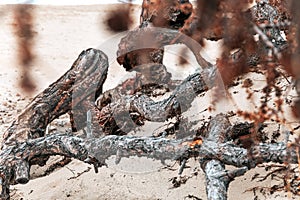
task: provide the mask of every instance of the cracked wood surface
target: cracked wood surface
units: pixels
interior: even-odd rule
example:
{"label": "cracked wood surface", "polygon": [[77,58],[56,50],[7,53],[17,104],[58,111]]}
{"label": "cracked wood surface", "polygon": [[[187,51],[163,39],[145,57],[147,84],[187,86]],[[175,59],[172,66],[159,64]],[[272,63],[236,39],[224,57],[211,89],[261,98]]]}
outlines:
{"label": "cracked wood surface", "polygon": [[[222,136],[215,139],[211,138],[220,133],[226,133],[222,128],[231,126],[224,115],[219,115],[211,120],[212,124],[210,134],[207,138],[197,139],[202,141],[193,146],[193,137],[181,139],[168,139],[161,137],[118,136],[114,135],[106,136],[99,138],[86,139],[64,134],[55,134],[45,137],[34,139],[30,139],[20,145],[7,147],[0,153],[1,163],[1,170],[2,186],[11,184],[14,170],[21,174],[29,171],[21,160],[29,161],[36,158],[52,155],[61,155],[74,158],[94,165],[97,173],[98,167],[105,165],[106,160],[111,156],[115,155],[117,164],[123,157],[136,156],[157,159],[162,161],[169,160],[177,160],[181,161],[185,159],[193,158],[197,156],[206,173],[207,181],[207,191],[209,199],[226,199],[227,190],[229,182],[236,176],[242,175],[248,170],[260,164],[269,162],[282,163],[288,160],[291,163],[298,163],[299,148],[282,143],[266,144],[257,144],[248,150],[238,146],[230,142],[223,142]],[[232,165],[240,168],[240,169],[229,171],[224,170],[224,164]]]}
{"label": "cracked wood surface", "polygon": [[[83,52],[74,63],[71,69],[56,82],[35,98],[25,110],[13,123],[5,134],[0,155],[0,180],[2,186],[1,199],[9,199],[9,185],[17,183],[27,183],[30,179],[29,175],[30,165],[45,161],[51,155],[61,155],[78,159],[94,165],[96,172],[110,156],[115,155],[117,164],[123,157],[140,156],[157,159],[163,161],[169,159],[182,161],[197,156],[206,175],[207,187],[207,195],[209,199],[226,199],[228,186],[234,177],[243,175],[246,171],[262,163],[270,162],[281,163],[287,162],[298,164],[299,147],[281,142],[268,144],[264,143],[256,144],[246,149],[231,141],[233,135],[227,135],[232,126],[225,115],[219,115],[211,120],[207,135],[194,141],[193,137],[174,140],[160,137],[143,137],[108,135],[99,134],[100,138],[88,137],[84,139],[73,135],[59,134],[45,136],[45,128],[52,120],[65,113],[69,112],[77,117],[83,124],[75,123],[76,129],[82,129],[85,125],[87,113],[91,110],[89,123],[95,123],[96,128],[88,124],[90,130],[102,132],[97,126],[98,120],[90,117],[99,114],[110,114],[114,113],[115,117],[127,110],[138,113],[145,119],[151,121],[163,121],[170,117],[179,116],[190,107],[192,102],[196,96],[208,90],[214,86],[216,78],[216,68],[202,58],[200,54],[201,46],[196,42],[186,38],[182,33],[172,30],[167,31],[145,27],[133,31],[122,40],[119,46],[118,59],[119,57],[141,46],[133,39],[144,40],[145,34],[151,42],[156,39],[158,43],[145,44],[144,48],[160,49],[166,45],[182,43],[186,44],[195,55],[199,64],[204,70],[190,76],[177,86],[170,97],[156,103],[145,95],[135,94],[114,96],[118,99],[113,102],[106,102],[106,106],[97,108],[93,105],[94,101],[102,92],[102,86],[106,78],[108,65],[106,55],[99,50],[89,49]],[[240,168],[232,171],[225,170],[225,164],[232,165]],[[160,52],[153,57],[159,58],[157,63],[161,62]],[[112,130],[109,134],[115,134],[116,130]],[[273,35],[278,36],[278,30]],[[280,40],[279,36],[274,38]]]}
{"label": "cracked wood surface", "polygon": [[[32,101],[17,118],[7,130],[4,134],[2,147],[8,145],[13,145],[16,143],[24,142],[28,139],[36,138],[44,136],[46,127],[50,122],[71,110],[72,106],[74,107],[79,104],[83,100],[87,99],[90,96],[94,96],[102,91],[102,86],[106,78],[108,67],[107,56],[99,50],[93,49],[89,49],[82,52],[73,64],[70,70],[68,71],[60,78],[41,93],[35,97]],[[73,94],[79,95],[75,97]]]}

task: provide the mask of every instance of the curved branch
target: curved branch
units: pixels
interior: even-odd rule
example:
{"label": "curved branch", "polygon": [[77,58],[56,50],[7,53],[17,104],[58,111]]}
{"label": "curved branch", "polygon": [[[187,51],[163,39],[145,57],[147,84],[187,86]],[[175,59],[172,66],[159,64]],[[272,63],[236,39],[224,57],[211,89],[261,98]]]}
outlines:
{"label": "curved branch", "polygon": [[106,55],[99,50],[93,49],[87,49],[81,53],[72,66],[64,75],[33,99],[32,101],[17,118],[11,125],[4,134],[2,148],[5,145],[13,145],[17,143],[25,142],[27,139],[40,137],[44,136],[46,127],[50,122],[71,110],[72,106],[74,107],[84,100],[94,97],[102,91],[102,86],[106,78],[108,67],[108,59]]}
{"label": "curved branch", "polygon": [[[203,93],[218,84],[219,76],[216,66],[210,68],[206,68],[199,72],[190,75],[177,86],[169,97],[160,101],[155,101],[146,95],[137,94],[133,95],[128,95],[121,92],[123,85],[109,91],[103,93],[97,100],[97,104],[100,110],[97,116],[104,116],[100,119],[100,123],[104,130],[108,127],[123,126],[123,131],[127,132],[133,129],[136,125],[130,117],[130,113],[138,113],[141,118],[151,121],[162,122],[170,118],[178,116],[189,109],[196,96]],[[116,129],[108,129],[113,131]],[[116,135],[116,132],[112,133]]]}
{"label": "curved branch", "polygon": [[[7,196],[9,185],[15,182],[24,183],[28,181],[29,168],[24,165],[20,165],[20,161],[29,162],[36,159],[51,155],[61,155],[74,158],[94,165],[97,173],[97,168],[105,165],[105,161],[111,156],[115,155],[117,164],[123,157],[135,156],[151,158],[163,161],[171,159],[180,161],[195,157],[199,157],[201,162],[208,177],[206,178],[214,183],[213,179],[223,177],[221,181],[225,181],[225,186],[236,176],[241,175],[248,169],[252,168],[261,163],[271,162],[282,163],[286,161],[290,163],[298,163],[299,147],[291,145],[289,148],[284,143],[264,144],[258,144],[247,150],[236,145],[231,142],[222,143],[222,140],[213,140],[209,137],[206,139],[198,139],[195,144],[194,138],[172,139],[149,137],[123,136],[112,135],[101,138],[89,138],[85,139],[70,135],[64,135],[58,134],[36,139],[30,139],[23,143],[15,146],[8,146],[0,152],[0,175],[2,187],[2,197]],[[228,172],[218,167],[213,163],[217,162],[222,165],[227,164],[242,168],[232,172]],[[221,131],[224,133],[223,125],[216,122],[211,124],[211,129],[216,135]],[[19,176],[13,175],[17,169]]]}
{"label": "curved branch", "polygon": [[199,156],[208,156],[206,157],[217,159],[221,161],[225,164],[232,165],[237,167],[241,167],[246,166],[250,168],[253,168],[259,164],[264,163],[272,162],[277,163],[283,163],[287,161],[292,164],[297,164],[298,162],[297,153],[299,153],[296,147],[292,146],[290,147],[286,144],[282,142],[276,143],[261,143],[257,145],[252,146],[249,150],[236,146],[234,143],[230,142],[220,144],[210,141],[204,141],[199,152]]}
{"label": "curved branch", "polygon": [[247,167],[252,168],[259,164],[270,162],[281,163],[288,161],[294,164],[298,163],[297,153],[300,151],[294,146],[287,147],[284,143],[278,143],[266,144],[262,143],[254,146],[248,150],[239,147],[230,142],[219,144],[203,139],[203,143],[197,147],[192,146],[193,138],[187,138],[178,140],[172,139],[149,137],[127,136],[118,136],[112,135],[101,138],[85,139],[74,136],[62,134],[56,134],[45,137],[29,140],[21,145],[9,147],[0,153],[1,161],[1,166],[10,166],[21,158],[25,160],[31,160],[39,156],[54,155],[61,155],[75,158],[84,162],[88,158],[94,158],[100,161],[104,161],[111,156],[116,155],[123,157],[135,156],[152,158],[162,160],[179,160],[184,155],[187,159],[198,155],[200,158],[220,160],[222,163],[239,167]]}
{"label": "curved branch", "polygon": [[84,139],[79,137],[62,134],[54,134],[46,137],[28,140],[28,141],[17,146],[12,146],[7,148],[0,153],[1,162],[0,166],[12,166],[21,159],[29,161],[39,156],[54,155],[59,155],[71,157],[83,161],[90,158],[103,162],[111,156],[116,155],[122,157],[120,158],[134,156],[151,158],[161,160],[179,160],[185,158],[190,158],[196,156],[202,159],[216,159],[225,164],[232,165],[238,167],[247,167],[252,168],[259,164],[269,162],[282,163],[286,161],[296,164],[298,163],[297,153],[299,153],[299,149],[295,146],[288,147],[282,143],[263,144],[254,145],[251,149],[247,150],[237,146],[229,142],[220,144],[207,140],[203,140],[202,144],[197,147],[193,146],[193,138],[187,138],[178,140],[159,137],[118,136],[112,135],[106,136],[102,138]]}

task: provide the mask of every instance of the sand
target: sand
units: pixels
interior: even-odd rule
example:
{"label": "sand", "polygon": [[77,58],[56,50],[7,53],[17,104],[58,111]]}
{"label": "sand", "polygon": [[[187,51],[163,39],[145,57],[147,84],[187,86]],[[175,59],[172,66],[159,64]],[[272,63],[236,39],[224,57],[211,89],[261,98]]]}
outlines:
{"label": "sand", "polygon": [[[36,90],[31,94],[24,93],[18,86],[18,82],[21,78],[17,60],[16,41],[13,35],[13,26],[12,15],[14,6],[0,6],[0,20],[1,26],[0,35],[0,133],[3,133],[13,119],[26,105],[33,97],[62,75],[71,65],[81,51],[90,48],[99,48],[109,54],[112,60],[108,79],[105,85],[105,89],[111,88],[116,85],[126,72],[113,61],[115,45],[119,37],[107,30],[102,20],[113,9],[119,8],[123,5],[96,5],[94,6],[35,6],[33,11],[35,15],[34,23],[35,39],[34,49],[35,55],[35,61],[32,65],[32,74],[37,85]],[[120,166],[111,165],[107,168],[101,168],[96,175],[91,166],[75,160],[63,168],[57,170],[48,176],[40,178],[33,178],[42,173],[43,169],[32,168],[31,172],[33,179],[28,184],[12,186],[11,190],[12,199],[30,199],[34,200],[43,199],[47,200],[62,199],[130,199],[149,200],[164,199],[193,199],[186,196],[193,195],[201,199],[206,199],[204,175],[195,161],[190,161],[191,168],[185,170],[184,174],[189,176],[197,171],[199,175],[189,179],[187,183],[178,188],[171,188],[170,178],[177,176],[178,171],[165,169],[159,162],[145,159],[123,159]],[[251,182],[251,177],[258,171],[252,170],[245,176],[238,178],[229,186],[229,199],[240,199],[249,200],[254,198],[253,193],[244,191],[256,185],[271,186],[272,181],[261,183]],[[166,60],[172,72],[173,69],[174,76],[183,77],[192,72],[195,68],[180,70],[177,63],[171,58],[178,53],[173,53],[171,46]],[[211,43],[206,53],[212,62],[218,54],[215,47],[216,43]],[[260,195],[260,199],[287,199],[285,194],[277,193],[266,198]],[[136,20],[132,28],[136,26],[140,10],[136,5],[133,9],[133,15]],[[77,173],[88,171],[77,177]],[[175,164],[174,169],[179,168]],[[65,123],[63,118],[61,123]]]}

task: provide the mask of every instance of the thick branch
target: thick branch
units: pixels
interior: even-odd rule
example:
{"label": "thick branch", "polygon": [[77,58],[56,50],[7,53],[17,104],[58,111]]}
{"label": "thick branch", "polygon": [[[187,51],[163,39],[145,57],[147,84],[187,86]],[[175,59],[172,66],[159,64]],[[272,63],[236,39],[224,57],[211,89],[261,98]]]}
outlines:
{"label": "thick branch", "polygon": [[102,138],[85,139],[74,136],[66,135],[51,135],[46,137],[29,140],[21,145],[9,147],[2,151],[0,155],[1,159],[1,166],[10,166],[20,159],[29,160],[40,156],[51,155],[61,155],[75,158],[83,161],[89,158],[94,158],[102,162],[111,156],[116,155],[123,157],[135,156],[152,158],[162,160],[169,160],[167,159],[177,160],[184,157],[188,158],[196,156],[207,159],[215,159],[219,160],[223,163],[239,167],[248,167],[252,164],[250,167],[255,167],[257,164],[270,162],[281,163],[288,161],[295,164],[298,163],[297,154],[297,147],[292,146],[288,148],[284,143],[264,144],[259,144],[254,146],[249,150],[238,147],[231,143],[225,143],[217,145],[213,142],[204,140],[200,148],[196,148],[192,147],[192,139],[188,138],[180,140],[150,137],[124,136],[106,136]]}
{"label": "thick branch", "polygon": [[[220,160],[216,159],[208,159],[205,157],[200,160],[200,164],[202,168],[205,173],[206,179],[206,190],[208,199],[213,200],[223,200],[227,199],[227,191],[231,180],[226,173],[225,166]],[[223,114],[219,114],[209,122],[208,131],[206,141],[210,141],[215,143],[218,145],[223,143],[229,139],[228,135],[228,131],[230,127],[230,123],[227,117],[226,118]]]}
{"label": "thick branch", "polygon": [[[72,66],[64,75],[33,99],[33,100],[17,118],[11,125],[4,134],[1,150],[0,163],[1,172],[0,176],[2,184],[1,198],[5,199],[9,198],[9,180],[18,183],[27,183],[29,180],[29,175],[30,165],[37,162],[41,165],[45,164],[48,157],[45,155],[34,161],[26,158],[24,160],[22,152],[13,152],[22,144],[27,144],[28,140],[41,137],[45,135],[45,130],[48,124],[53,120],[75,108],[79,105],[86,104],[86,102],[94,101],[96,96],[102,91],[102,86],[106,78],[108,67],[108,60],[106,55],[99,50],[93,49],[89,49],[82,52]],[[37,152],[31,152],[32,155]]]}
{"label": "thick branch", "polygon": [[101,110],[98,116],[103,116],[100,121],[104,130],[109,129],[105,127],[123,126],[123,131],[127,132],[133,129],[136,125],[129,116],[130,113],[138,113],[141,118],[151,121],[161,122],[173,117],[178,116],[189,109],[196,96],[208,90],[218,84],[218,79],[219,75],[217,69],[214,67],[210,67],[191,75],[184,80],[181,84],[177,86],[169,97],[160,101],[155,101],[146,95],[137,94],[133,95],[121,94],[120,89],[117,88],[106,92],[96,101]]}
{"label": "thick branch", "polygon": [[281,163],[288,161],[295,164],[298,163],[297,153],[300,151],[294,146],[288,147],[282,143],[266,144],[259,144],[254,146],[248,150],[239,147],[231,143],[217,144],[211,141],[204,140],[202,145],[196,147],[192,145],[192,138],[187,138],[179,140],[150,137],[124,136],[118,136],[112,135],[101,138],[85,139],[69,135],[51,135],[46,137],[29,140],[26,142],[17,146],[8,147],[0,153],[2,167],[7,166],[12,166],[21,158],[29,161],[39,156],[54,155],[61,155],[75,158],[84,161],[89,158],[96,161],[100,164],[104,164],[105,160],[111,156],[116,155],[121,158],[124,157],[135,156],[152,158],[160,160],[174,160],[187,159],[196,156],[206,160],[215,159],[225,164],[233,165],[239,167],[255,167],[257,164],[270,162]]}
{"label": "thick branch", "polygon": [[243,175],[247,172],[248,168],[246,167],[245,167],[231,171],[229,171],[225,170],[225,166],[224,165],[221,161],[217,160],[212,160],[208,162],[207,162],[203,170],[204,170],[206,177],[206,187],[207,195],[208,199],[212,200],[216,199],[219,200],[223,200],[227,199],[227,192],[229,184],[235,177]]}
{"label": "thick branch", "polygon": [[248,166],[249,168],[253,168],[257,165],[261,163],[273,162],[276,163],[283,163],[287,161],[292,164],[297,164],[298,161],[297,156],[297,151],[296,147],[292,147],[288,148],[286,143],[281,142],[277,143],[273,143],[267,144],[263,143],[253,146],[248,150],[238,147],[231,142],[224,143],[220,145],[214,142],[208,141],[204,141],[201,147],[200,156],[206,156],[212,158],[218,159],[225,164],[232,165],[238,167]]}
{"label": "thick branch", "polygon": [[123,157],[135,156],[152,158],[162,160],[166,160],[170,159],[175,160],[186,153],[189,147],[190,146],[184,145],[185,141],[183,140],[171,140],[163,138],[126,136],[106,136],[102,138],[85,139],[69,135],[51,135],[46,137],[29,140],[27,142],[17,146],[8,147],[0,153],[0,157],[3,158],[0,163],[3,169],[4,166],[11,166],[15,164],[19,161],[19,158],[29,161],[37,157],[52,155],[61,155],[75,158],[82,161],[86,161],[90,159],[101,165],[111,156],[116,155]]}
{"label": "thick branch", "polygon": [[[220,141],[216,142],[209,139],[198,142],[196,147],[191,137],[180,140],[150,137],[122,136],[107,136],[100,138],[85,139],[69,135],[51,135],[46,137],[34,139],[30,139],[23,143],[15,146],[8,146],[0,152],[0,167],[2,186],[2,197],[7,194],[9,184],[13,183],[19,179],[18,182],[26,183],[29,169],[25,164],[20,164],[20,160],[25,162],[29,162],[34,159],[51,155],[61,155],[78,159],[94,165],[96,170],[100,166],[105,165],[105,161],[111,156],[115,155],[117,164],[123,157],[135,156],[152,158],[163,161],[168,160],[186,160],[189,158],[197,156],[199,157],[206,173],[208,183],[214,184],[218,178],[219,183],[224,183],[224,190],[220,191],[223,197],[229,182],[236,176],[241,175],[247,170],[261,163],[272,162],[282,163],[286,161],[290,163],[298,163],[299,148],[292,146],[288,147],[284,143],[264,144],[259,144],[254,146],[248,150],[241,148],[230,142],[220,144]],[[242,168],[233,172],[227,172],[222,166],[225,164],[233,165]],[[216,133],[221,130],[217,127],[224,127],[223,125],[219,126],[216,122],[211,129]],[[17,177],[13,174],[17,171]],[[208,194],[212,188],[208,188]]]}
{"label": "thick branch", "polygon": [[215,79],[216,74],[215,72],[211,73],[214,70],[210,68],[202,71],[202,73],[196,73],[186,78],[172,93],[169,98],[156,102],[151,99],[146,95],[136,96],[132,97],[131,108],[132,110],[142,114],[147,120],[152,121],[164,121],[168,118],[173,117],[179,115],[183,112],[187,111],[191,107],[191,103],[193,102],[197,95],[201,94],[209,89],[207,82],[207,75],[210,82]]}
{"label": "thick branch", "polygon": [[28,139],[44,136],[46,126],[53,120],[61,115],[66,113],[71,110],[72,106],[74,107],[84,100],[96,95],[102,90],[102,86],[106,78],[108,67],[108,60],[106,55],[99,50],[93,49],[89,49],[82,52],[74,63],[69,71],[68,71],[60,78],[41,93],[34,98],[33,100],[18,117],[12,124],[4,134],[3,145],[12,145],[16,143],[20,143],[25,141]]}

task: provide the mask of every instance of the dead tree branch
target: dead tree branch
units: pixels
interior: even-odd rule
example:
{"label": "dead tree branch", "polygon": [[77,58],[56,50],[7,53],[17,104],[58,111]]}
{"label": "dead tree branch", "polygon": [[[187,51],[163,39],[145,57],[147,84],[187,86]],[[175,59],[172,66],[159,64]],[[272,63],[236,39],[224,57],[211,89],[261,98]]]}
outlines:
{"label": "dead tree branch", "polygon": [[[4,135],[2,149],[4,145],[13,145],[24,142],[28,139],[36,138],[44,136],[46,127],[50,122],[71,110],[71,108],[79,104],[83,100],[89,99],[91,96],[95,99],[96,94],[99,94],[102,90],[102,86],[106,78],[108,67],[107,56],[99,50],[93,49],[89,49],[82,52],[74,63],[69,71],[68,71],[60,78],[41,93],[34,98],[32,102],[28,105],[7,130]],[[76,94],[80,94],[83,96],[73,96],[74,91]]]}
{"label": "dead tree branch", "polygon": [[[99,50],[93,49],[89,49],[82,52],[69,70],[60,78],[41,93],[34,98],[33,100],[17,118],[11,125],[4,134],[1,150],[3,157],[0,158],[1,162],[2,192],[2,196],[4,199],[9,198],[9,191],[7,185],[12,180],[17,183],[27,183],[29,180],[29,173],[30,165],[35,164],[44,165],[48,158],[48,155],[35,160],[33,158],[30,164],[28,159],[23,159],[21,155],[16,156],[12,159],[8,152],[27,142],[31,139],[42,137],[44,136],[46,127],[50,122],[69,111],[76,105],[89,101],[95,101],[95,97],[102,91],[102,86],[106,78],[108,67],[108,60],[106,55]],[[9,163],[14,160],[13,166]]]}
{"label": "dead tree branch", "polygon": [[[148,49],[151,55],[140,63],[145,64],[154,63],[161,67],[164,46],[182,43],[191,49],[203,70],[189,76],[173,90],[169,97],[160,101],[155,101],[146,95],[136,92],[122,92],[127,85],[121,85],[114,89],[102,94],[102,86],[106,78],[108,67],[107,56],[99,50],[91,49],[82,52],[69,70],[64,75],[36,97],[17,118],[5,133],[0,154],[0,167],[1,199],[9,199],[9,185],[17,183],[26,183],[30,180],[29,173],[31,165],[45,163],[49,156],[60,155],[70,158],[74,158],[93,165],[97,173],[99,167],[106,165],[106,160],[112,156],[116,156],[116,163],[120,162],[122,158],[133,156],[144,157],[161,160],[163,164],[165,160],[175,160],[183,163],[180,172],[184,170],[184,164],[189,158],[197,157],[206,177],[206,187],[208,199],[226,199],[229,184],[235,177],[243,175],[246,171],[262,163],[272,162],[277,163],[299,163],[299,144],[275,143],[253,143],[247,150],[231,140],[249,130],[238,130],[233,127],[226,116],[221,114],[211,119],[206,133],[197,138],[188,130],[188,136],[182,138],[172,139],[161,137],[150,137],[120,136],[119,132],[128,133],[137,123],[137,119],[142,120],[161,122],[173,117],[180,117],[182,113],[189,109],[196,96],[205,92],[218,84],[219,76],[217,68],[207,61],[200,55],[201,45],[196,41],[176,30],[148,27],[143,23],[140,28],[130,32],[121,40],[117,54],[119,63],[129,70],[139,63],[129,63],[139,59],[141,49]],[[87,126],[88,137],[82,138],[73,135],[61,134],[45,135],[46,126],[52,121],[65,113],[75,116],[80,123],[74,122],[73,130]],[[266,46],[279,52],[279,45],[286,42],[281,39],[279,27],[270,24],[265,29],[275,29],[271,31],[273,35],[269,38],[266,30],[257,24],[251,28],[259,34]],[[272,19],[278,15],[273,8],[265,7],[259,9],[272,11],[271,16],[267,15],[267,20]],[[239,167],[231,172],[225,169],[225,164]],[[240,43],[250,38],[254,41],[251,33],[246,37],[239,38]],[[164,73],[165,80],[170,82],[170,74]],[[100,94],[97,108],[94,104],[95,100]],[[191,26],[198,21],[197,17],[192,20]],[[218,34],[212,38],[220,39]],[[203,23],[207,16],[202,16]],[[217,11],[217,5],[212,12]],[[105,129],[110,129],[104,135]],[[125,118],[128,114],[130,121]],[[244,29],[243,34],[249,31]],[[234,34],[239,35],[239,30]],[[95,132],[99,137],[94,137]],[[273,39],[279,43],[274,43]],[[128,64],[127,68],[124,64]]]}
{"label": "dead tree branch", "polygon": [[116,134],[116,132],[111,133],[117,129],[111,128],[118,125],[120,129],[127,133],[135,127],[137,123],[128,116],[132,113],[136,113],[142,121],[145,120],[158,122],[162,122],[170,118],[179,116],[190,108],[191,104],[198,95],[203,93],[213,87],[218,86],[219,75],[216,67],[209,67],[211,68],[206,68],[189,76],[177,86],[169,97],[160,101],[155,101],[146,95],[138,93],[133,95],[131,91],[129,96],[126,92],[122,92],[123,84],[111,90],[104,92],[98,99],[96,103],[101,111],[96,115],[101,116],[100,123],[103,130],[108,134]]}
{"label": "dead tree branch", "polygon": [[[230,182],[235,177],[230,177],[225,169],[225,165],[220,160],[216,159],[208,159],[205,157],[200,159],[200,164],[206,176],[206,190],[208,199],[227,199],[227,192]],[[210,141],[215,143],[218,145],[228,141],[229,137],[227,130],[228,131],[230,127],[230,123],[228,119],[222,115],[218,115],[210,121],[206,141]],[[243,175],[247,171],[247,167],[241,169],[239,173],[232,173],[232,175]]]}
{"label": "dead tree branch", "polygon": [[[29,180],[29,167],[27,163],[34,159],[52,155],[60,155],[77,159],[94,165],[96,169],[104,165],[106,160],[113,155],[116,156],[116,163],[120,162],[121,158],[133,156],[152,158],[163,161],[168,160],[177,160],[182,161],[196,156],[200,158],[200,162],[206,172],[208,185],[217,183],[223,186],[224,190],[219,194],[226,197],[227,189],[229,182],[236,176],[241,175],[251,168],[261,163],[273,162],[278,163],[289,161],[289,163],[298,163],[299,148],[294,145],[288,146],[284,143],[264,144],[257,144],[248,150],[240,147],[230,142],[223,143],[224,139],[220,137],[214,141],[212,137],[221,133],[226,133],[223,128],[231,126],[223,115],[219,115],[211,120],[210,135],[206,138],[201,139],[194,147],[193,142],[193,138],[188,138],[176,140],[172,139],[148,137],[124,136],[120,136],[112,135],[101,138],[85,139],[70,135],[65,135],[57,134],[35,139],[30,139],[21,144],[13,146],[8,146],[0,152],[1,163],[2,197],[7,197],[9,185],[16,182],[25,183]],[[223,165],[227,164],[242,168],[231,172],[224,170]],[[211,187],[207,189],[209,195],[217,187]],[[220,120],[224,120],[222,125]],[[213,196],[218,194],[213,192]],[[216,197],[211,196],[213,200]]]}

